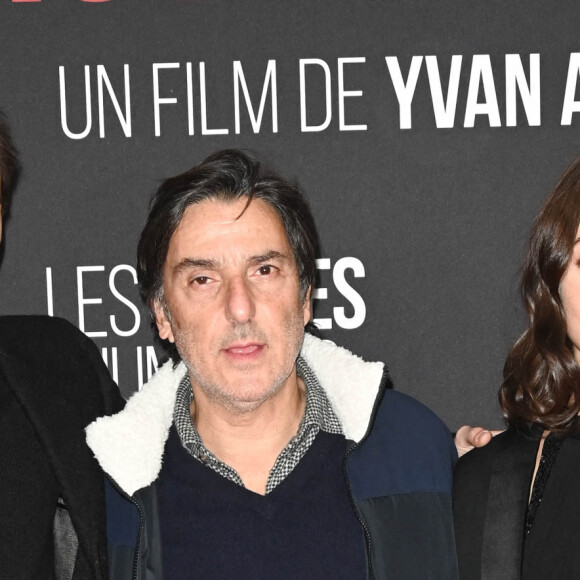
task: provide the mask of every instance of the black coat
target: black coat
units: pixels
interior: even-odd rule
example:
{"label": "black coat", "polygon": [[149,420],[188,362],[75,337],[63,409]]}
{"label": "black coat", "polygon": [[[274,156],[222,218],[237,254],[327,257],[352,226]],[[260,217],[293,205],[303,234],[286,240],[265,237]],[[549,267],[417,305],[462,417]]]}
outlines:
{"label": "black coat", "polygon": [[542,429],[518,430],[512,428],[493,439],[486,447],[469,452],[458,463],[455,470],[453,500],[456,540],[461,580],[566,580],[580,577],[580,438],[576,436],[565,439],[552,470],[530,532],[524,543],[525,519],[532,477]]}
{"label": "black coat", "polygon": [[0,576],[16,580],[70,577],[68,562],[74,562],[74,580],[107,580],[107,560],[103,474],[85,442],[84,427],[99,416],[116,412],[124,405],[118,390],[92,341],[65,320],[41,316],[7,316],[0,318]]}

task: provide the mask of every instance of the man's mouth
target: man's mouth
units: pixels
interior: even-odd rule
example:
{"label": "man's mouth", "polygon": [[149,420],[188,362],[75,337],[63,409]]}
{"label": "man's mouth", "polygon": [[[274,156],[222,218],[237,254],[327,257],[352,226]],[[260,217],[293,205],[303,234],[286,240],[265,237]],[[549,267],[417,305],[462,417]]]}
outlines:
{"label": "man's mouth", "polygon": [[255,342],[248,343],[237,343],[230,345],[222,350],[229,356],[233,358],[244,359],[250,359],[259,356],[264,347],[264,344]]}

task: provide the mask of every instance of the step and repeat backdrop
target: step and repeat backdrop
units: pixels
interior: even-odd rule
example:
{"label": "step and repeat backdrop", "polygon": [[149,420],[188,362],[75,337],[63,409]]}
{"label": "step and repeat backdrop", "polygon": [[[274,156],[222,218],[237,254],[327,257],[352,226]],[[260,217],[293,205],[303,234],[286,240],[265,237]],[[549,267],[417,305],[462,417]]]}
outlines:
{"label": "step and repeat backdrop", "polygon": [[151,377],[163,353],[136,287],[135,250],[151,194],[162,179],[184,171],[216,149],[246,147],[279,172],[300,184],[311,202],[322,241],[314,316],[325,337],[369,359],[386,360],[397,389],[415,396],[436,411],[452,429],[465,422],[497,427],[503,424],[495,402],[505,355],[525,324],[518,291],[519,269],[533,216],[567,165],[580,153],[580,6],[572,1],[511,3],[501,2],[295,0],[289,3],[266,0],[4,0],[0,9],[0,105],[11,125],[23,167],[3,242],[0,287],[0,313],[41,313],[68,318],[94,340],[125,396]]}

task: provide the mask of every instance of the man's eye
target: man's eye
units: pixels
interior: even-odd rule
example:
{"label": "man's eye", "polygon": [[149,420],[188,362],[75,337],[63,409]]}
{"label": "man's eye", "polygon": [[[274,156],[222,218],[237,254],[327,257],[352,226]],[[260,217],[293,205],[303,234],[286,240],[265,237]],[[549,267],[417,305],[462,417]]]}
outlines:
{"label": "man's eye", "polygon": [[258,273],[261,275],[268,275],[272,273],[273,269],[273,267],[269,265],[264,265],[259,268]]}
{"label": "man's eye", "polygon": [[210,281],[209,277],[203,276],[199,276],[195,278],[192,281],[193,284],[204,285],[205,285]]}

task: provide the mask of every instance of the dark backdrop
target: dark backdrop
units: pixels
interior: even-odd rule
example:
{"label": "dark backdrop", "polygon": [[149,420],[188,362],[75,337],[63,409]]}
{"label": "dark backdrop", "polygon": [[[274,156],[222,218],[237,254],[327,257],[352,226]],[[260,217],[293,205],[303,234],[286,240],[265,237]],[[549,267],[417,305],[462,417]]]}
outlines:
{"label": "dark backdrop", "polygon": [[309,195],[323,243],[315,315],[328,338],[370,359],[386,360],[397,388],[429,404],[453,429],[463,422],[500,426],[496,395],[505,354],[524,326],[517,285],[521,260],[532,218],[566,166],[580,151],[577,93],[580,10],[577,2],[470,2],[299,0],[284,3],[261,0],[111,0],[104,2],[69,0],[5,1],[0,9],[0,106],[10,119],[24,168],[6,230],[0,285],[2,313],[50,313],[70,319],[95,339],[125,395],[136,389],[161,355],[133,278],[136,242],[147,212],[148,198],[161,179],[187,169],[213,150],[228,147],[248,147],[284,175],[296,180]]}

